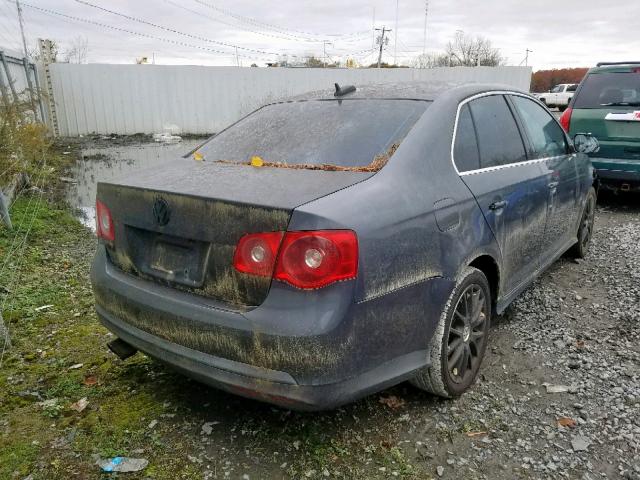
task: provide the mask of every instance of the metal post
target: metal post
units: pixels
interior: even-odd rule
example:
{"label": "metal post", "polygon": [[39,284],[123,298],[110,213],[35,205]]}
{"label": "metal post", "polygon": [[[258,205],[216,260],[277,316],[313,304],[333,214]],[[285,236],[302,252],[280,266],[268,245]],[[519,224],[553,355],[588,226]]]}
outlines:
{"label": "metal post", "polygon": [[39,39],[39,45],[42,61],[44,76],[45,87],[47,96],[47,107],[49,126],[51,129],[54,136],[59,136],[59,127],[58,123],[54,96],[53,95],[53,87],[50,68],[50,64],[54,61],[51,50],[51,40]]}
{"label": "metal post", "polygon": [[395,26],[395,30],[394,51],[394,64],[397,65],[397,55],[398,33],[398,18],[399,4],[399,0],[396,0],[396,7]]}
{"label": "metal post", "polygon": [[427,21],[429,5],[429,0],[425,0],[425,13],[424,24],[423,45],[423,56],[426,52],[426,48],[427,32]]}
{"label": "metal post", "polygon": [[31,64],[33,70],[36,88],[38,95],[38,103],[40,111],[40,115],[43,123],[47,123],[47,121],[43,104],[43,93],[41,89],[39,80],[38,76],[38,72],[35,64]]}
{"label": "metal post", "polygon": [[24,56],[28,58],[28,52],[26,38],[24,28],[24,21],[22,13],[22,9],[20,5],[19,0],[16,0],[16,8],[17,8],[19,24],[21,33],[22,41],[24,52]]}
{"label": "metal post", "polygon": [[14,85],[14,81],[11,77],[10,73],[4,52],[0,50],[0,61],[3,65],[8,82],[15,102],[17,103],[19,102],[19,98]]}
{"label": "metal post", "polygon": [[4,78],[2,73],[0,70],[0,92],[2,96],[3,102],[8,108],[9,104],[9,99],[8,95],[7,88],[4,82]]}
{"label": "metal post", "polygon": [[12,229],[12,225],[9,213],[9,207],[8,202],[1,189],[0,190],[0,218],[5,224],[10,231]]}
{"label": "metal post", "polygon": [[30,99],[31,106],[33,111],[35,120],[38,121],[38,114],[35,101],[35,94],[29,70],[30,70],[29,65],[28,59],[24,56],[23,63],[24,69],[29,91]]}

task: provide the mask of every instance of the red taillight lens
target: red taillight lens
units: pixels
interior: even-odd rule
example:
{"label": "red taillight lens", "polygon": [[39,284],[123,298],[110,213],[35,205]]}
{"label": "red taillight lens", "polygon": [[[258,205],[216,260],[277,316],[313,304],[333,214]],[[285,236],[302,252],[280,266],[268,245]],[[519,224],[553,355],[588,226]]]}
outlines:
{"label": "red taillight lens", "polygon": [[568,133],[569,133],[571,117],[572,113],[572,108],[567,108],[563,113],[559,119],[559,122],[564,130]]}
{"label": "red taillight lens", "polygon": [[115,238],[115,232],[112,217],[110,211],[106,205],[97,199],[96,204],[96,233],[98,237],[110,242],[113,242]]}
{"label": "red taillight lens", "polygon": [[284,232],[266,232],[268,233],[248,234],[243,236],[240,240],[237,246],[234,254],[233,265],[238,271],[254,275],[271,277],[273,272],[278,251]]}
{"label": "red taillight lens", "polygon": [[288,283],[298,288],[307,289],[317,289],[338,281],[356,278],[358,263],[358,246],[355,232],[348,230],[323,230],[325,231],[286,232],[274,274],[274,278]]}
{"label": "red taillight lens", "polygon": [[280,232],[249,234],[241,238],[234,255],[234,267],[241,272],[262,276],[270,276],[300,289],[318,289],[338,281],[352,279],[357,276],[358,262],[358,246],[356,234],[350,230],[322,230],[322,231]]}

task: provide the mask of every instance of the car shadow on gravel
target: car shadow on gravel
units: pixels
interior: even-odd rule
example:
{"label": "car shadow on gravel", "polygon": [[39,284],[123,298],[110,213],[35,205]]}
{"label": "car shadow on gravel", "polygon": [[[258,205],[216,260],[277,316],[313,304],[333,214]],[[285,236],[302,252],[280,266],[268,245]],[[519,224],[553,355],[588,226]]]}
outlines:
{"label": "car shadow on gravel", "polygon": [[615,193],[605,190],[601,190],[598,194],[598,206],[609,211],[623,213],[640,213],[640,193],[632,192],[623,192]]}

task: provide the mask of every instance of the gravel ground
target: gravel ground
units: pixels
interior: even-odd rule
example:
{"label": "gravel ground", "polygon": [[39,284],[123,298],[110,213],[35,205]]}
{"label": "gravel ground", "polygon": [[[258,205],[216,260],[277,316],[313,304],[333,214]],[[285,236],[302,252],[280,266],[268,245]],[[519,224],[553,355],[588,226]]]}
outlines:
{"label": "gravel ground", "polygon": [[162,422],[180,422],[179,434],[187,436],[194,449],[189,458],[201,467],[204,478],[391,478],[395,477],[467,479],[561,478],[582,479],[611,478],[640,479],[640,206],[639,197],[605,198],[598,209],[596,233],[587,259],[577,262],[564,258],[558,261],[496,321],[479,383],[470,392],[454,402],[435,399],[405,384],[336,411],[322,414],[295,414],[195,386],[195,396],[179,400],[178,413],[185,407],[191,412],[189,421],[183,413]]}

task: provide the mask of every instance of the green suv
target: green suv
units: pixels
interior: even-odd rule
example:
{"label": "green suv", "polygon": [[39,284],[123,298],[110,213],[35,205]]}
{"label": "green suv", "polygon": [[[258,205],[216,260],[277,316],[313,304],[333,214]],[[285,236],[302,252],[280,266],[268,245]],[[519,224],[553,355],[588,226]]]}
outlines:
{"label": "green suv", "polygon": [[560,118],[561,125],[572,137],[579,133],[590,133],[597,138],[600,144],[600,150],[590,155],[603,187],[618,191],[640,190],[640,62],[598,63],[597,67],[590,69],[580,84],[569,106]]}

